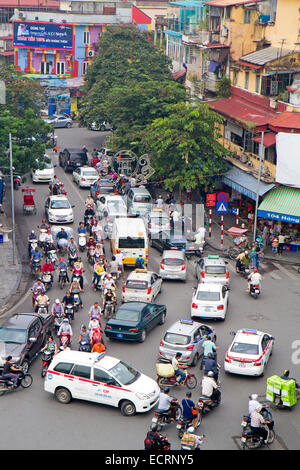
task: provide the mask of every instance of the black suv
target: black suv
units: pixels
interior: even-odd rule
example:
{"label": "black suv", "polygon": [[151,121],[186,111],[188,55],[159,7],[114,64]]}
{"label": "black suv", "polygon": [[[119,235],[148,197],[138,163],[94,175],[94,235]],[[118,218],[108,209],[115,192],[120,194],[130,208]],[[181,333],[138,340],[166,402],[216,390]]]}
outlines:
{"label": "black suv", "polygon": [[59,154],[59,164],[65,171],[66,172],[72,172],[77,168],[83,166],[88,165],[88,158],[87,154],[83,149],[71,148],[66,148],[61,152]]}
{"label": "black suv", "polygon": [[103,195],[106,194],[112,194],[114,193],[116,188],[115,184],[112,180],[103,178],[93,184],[90,188],[91,195],[95,202]]}
{"label": "black suv", "polygon": [[1,353],[0,360],[0,370],[2,370],[7,356],[11,355],[14,363],[22,366],[24,370],[28,370],[31,363],[37,356],[40,350],[44,345],[53,324],[52,315],[50,314],[20,313],[12,316],[4,321],[0,328],[0,349]]}

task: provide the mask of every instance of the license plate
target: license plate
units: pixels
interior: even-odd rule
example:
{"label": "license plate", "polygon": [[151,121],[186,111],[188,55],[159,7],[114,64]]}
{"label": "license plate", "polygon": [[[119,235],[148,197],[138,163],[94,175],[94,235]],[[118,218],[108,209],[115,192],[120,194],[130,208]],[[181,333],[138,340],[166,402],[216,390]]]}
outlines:
{"label": "license plate", "polygon": [[241,425],[242,427],[246,427],[247,426],[247,422],[243,421],[242,420]]}
{"label": "license plate", "polygon": [[246,363],[241,362],[240,364],[239,362],[239,367],[246,367]]}
{"label": "license plate", "polygon": [[241,440],[241,442],[246,442],[246,438],[244,437],[242,437]]}
{"label": "license plate", "polygon": [[153,423],[157,423],[158,419],[157,417],[153,417],[152,420]]}
{"label": "license plate", "polygon": [[257,289],[255,289],[255,293],[257,293],[258,295],[259,291],[258,289]]}
{"label": "license plate", "polygon": [[207,312],[211,312],[211,308],[210,307],[206,307],[205,310]]}
{"label": "license plate", "polygon": [[118,333],[116,336],[119,338],[123,338],[123,334]]}
{"label": "license plate", "polygon": [[177,429],[181,429],[181,425],[179,424],[177,424],[176,427]]}

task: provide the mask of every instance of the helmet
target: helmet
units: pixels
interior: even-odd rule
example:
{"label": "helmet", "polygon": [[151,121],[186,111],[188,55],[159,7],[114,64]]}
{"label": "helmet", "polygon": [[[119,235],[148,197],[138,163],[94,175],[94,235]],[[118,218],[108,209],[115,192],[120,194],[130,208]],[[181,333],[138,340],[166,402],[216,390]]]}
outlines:
{"label": "helmet", "polygon": [[253,400],[256,400],[258,397],[258,395],[256,394],[251,394],[250,398]]}
{"label": "helmet", "polygon": [[35,234],[34,229],[33,231],[32,229],[31,234]]}
{"label": "helmet", "polygon": [[60,257],[59,260],[60,261],[62,262],[63,261],[63,257]]}
{"label": "helmet", "polygon": [[194,433],[195,429],[193,426],[190,426],[187,430],[188,433]]}
{"label": "helmet", "polygon": [[255,409],[258,413],[260,413],[262,409],[262,405],[260,404],[261,405],[257,405]]}
{"label": "helmet", "polygon": [[117,253],[120,253],[120,249],[117,249]]}
{"label": "helmet", "polygon": [[60,300],[57,298],[55,301],[56,304],[60,303]]}
{"label": "helmet", "polygon": [[47,232],[50,233],[51,231],[50,227],[49,229],[48,227]]}
{"label": "helmet", "polygon": [[214,372],[213,371],[209,371],[207,375],[210,377],[213,377],[214,376]]}
{"label": "helmet", "polygon": [[283,372],[283,376],[288,377],[290,372],[289,370],[284,370]]}
{"label": "helmet", "polygon": [[42,219],[42,222],[45,223],[46,221],[46,219]]}
{"label": "helmet", "polygon": [[64,318],[63,320],[64,321],[62,322],[69,323],[69,319],[68,318]]}
{"label": "helmet", "polygon": [[152,423],[151,426],[151,430],[155,432],[159,431],[158,430],[158,427],[156,423]]}
{"label": "helmet", "polygon": [[249,254],[248,251],[245,251],[245,255],[247,256]]}
{"label": "helmet", "polygon": [[258,269],[256,268],[254,268],[253,272],[256,273],[258,272]]}

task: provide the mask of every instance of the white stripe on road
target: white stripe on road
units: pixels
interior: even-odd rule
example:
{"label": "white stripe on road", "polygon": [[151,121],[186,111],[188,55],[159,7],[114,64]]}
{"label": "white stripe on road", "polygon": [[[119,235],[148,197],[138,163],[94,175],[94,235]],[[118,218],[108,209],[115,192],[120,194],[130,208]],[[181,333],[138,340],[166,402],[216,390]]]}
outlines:
{"label": "white stripe on road", "polygon": [[281,271],[284,275],[285,276],[289,277],[292,280],[299,280],[299,276],[294,275],[291,271],[284,267],[279,263],[278,264],[272,263],[276,268],[277,269]]}

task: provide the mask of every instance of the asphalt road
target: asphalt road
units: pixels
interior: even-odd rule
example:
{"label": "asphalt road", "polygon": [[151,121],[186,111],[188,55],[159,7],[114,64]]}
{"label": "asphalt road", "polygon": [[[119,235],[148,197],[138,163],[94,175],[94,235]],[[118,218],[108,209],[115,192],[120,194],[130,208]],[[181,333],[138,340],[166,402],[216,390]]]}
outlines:
{"label": "asphalt road", "polygon": [[[222,449],[231,450],[239,449],[240,425],[242,415],[247,409],[248,395],[255,392],[264,396],[266,378],[289,367],[292,376],[300,378],[299,365],[292,364],[292,343],[299,339],[299,284],[300,278],[295,269],[272,264],[264,265],[263,292],[259,299],[255,301],[246,293],[246,281],[236,275],[230,262],[231,285],[229,311],[225,321],[212,323],[217,332],[218,360],[222,365],[226,350],[232,339],[230,332],[242,328],[258,328],[275,336],[275,346],[263,377],[257,378],[226,375],[221,369],[220,377],[222,385],[222,405],[203,419],[199,433],[206,435],[202,450]],[[70,449],[142,449],[144,438],[151,422],[153,413],[141,414],[131,418],[123,417],[118,409],[82,401],[73,401],[67,405],[58,404],[54,397],[43,390],[43,380],[40,375],[41,360],[37,359],[31,366],[31,372],[34,378],[33,386],[27,390],[19,390],[0,397],[0,415],[1,449]],[[107,341],[109,355],[122,358],[137,369],[154,378],[159,343],[167,327],[179,318],[188,317],[193,286],[197,285],[193,273],[193,261],[189,261],[187,283],[164,282],[161,293],[155,301],[167,305],[167,316],[165,325],[158,327],[149,334],[145,342],[135,344]],[[277,438],[270,449],[300,449],[300,405],[291,410],[273,410]],[[39,224],[44,214],[44,204],[48,191],[48,185],[37,185],[36,202],[38,211],[36,216],[23,217],[22,212],[22,192],[16,193],[16,219],[21,237],[25,240],[31,230]],[[56,131],[60,147],[81,147],[85,145],[89,150],[103,145],[106,134],[74,128]],[[56,172],[65,184],[69,199],[75,206],[75,221],[72,228],[76,229],[84,211],[84,201],[89,191],[76,188],[70,176],[57,166]],[[91,267],[85,264],[86,283],[83,298],[84,307],[77,315],[73,323],[73,348],[78,337],[81,324],[87,322],[87,311],[98,295],[89,288],[92,276]],[[31,311],[31,296],[29,291],[8,314]],[[164,430],[172,445],[172,449],[180,449],[175,427],[170,427]],[[160,255],[156,250],[150,249],[150,266],[154,271],[159,269]],[[58,297],[62,298],[62,291],[55,284],[48,294],[52,302]],[[197,399],[202,374],[197,366],[193,371],[198,378],[198,386],[193,393],[193,399]],[[179,398],[183,398],[185,390],[183,388],[172,393]],[[23,257],[27,259],[25,243]],[[110,253],[108,242],[106,252]]]}

